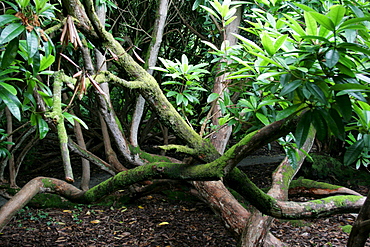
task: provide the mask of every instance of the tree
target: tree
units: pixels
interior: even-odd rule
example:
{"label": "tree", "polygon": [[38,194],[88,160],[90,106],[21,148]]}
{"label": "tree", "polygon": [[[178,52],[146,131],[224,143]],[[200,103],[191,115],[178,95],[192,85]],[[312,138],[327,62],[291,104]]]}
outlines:
{"label": "tree", "polygon": [[[172,58],[181,56],[181,61],[173,59],[161,59],[165,68],[156,69],[166,72],[173,80],[167,81],[158,74],[155,78],[139,64],[143,60],[139,51],[140,46],[156,59],[158,51],[152,52],[150,48],[158,43],[162,35],[155,27],[149,46],[140,34],[148,35],[150,14],[145,16],[146,20],[125,21],[126,25],[107,30],[97,15],[93,1],[63,0],[61,6],[68,17],[62,17],[59,23],[52,22],[54,6],[42,1],[19,0],[0,18],[0,23],[4,28],[0,36],[0,44],[4,46],[1,65],[3,70],[0,87],[2,101],[17,120],[30,113],[31,124],[38,127],[40,138],[45,137],[50,129],[58,133],[66,180],[74,181],[69,156],[69,149],[116,175],[97,186],[83,192],[66,182],[52,178],[38,177],[26,184],[0,211],[0,226],[4,226],[14,214],[39,192],[56,193],[70,200],[82,203],[91,203],[119,189],[139,183],[149,184],[154,180],[164,178],[191,182],[199,194],[222,219],[239,240],[239,246],[282,245],[268,230],[273,218],[297,219],[323,216],[345,212],[357,212],[366,199],[351,190],[330,186],[330,194],[341,190],[351,195],[330,197],[306,202],[288,202],[288,188],[312,146],[315,136],[323,140],[328,134],[344,139],[344,121],[352,123],[352,107],[359,123],[352,129],[366,138],[354,141],[345,158],[347,164],[352,163],[354,154],[361,156],[368,146],[366,127],[368,80],[366,74],[368,54],[367,45],[367,29],[368,13],[356,4],[334,5],[319,10],[302,4],[286,4],[282,6],[274,2],[263,1],[260,7],[270,7],[270,12],[255,8],[249,15],[248,25],[242,29],[251,33],[251,39],[236,33],[235,27],[241,19],[243,2],[231,1],[197,1],[192,5],[185,1],[180,9],[173,5],[157,7],[156,1],[145,1],[147,12],[160,13],[164,9],[172,7],[176,16],[186,27],[175,34],[189,34],[184,49],[178,51],[170,44],[179,44],[175,36],[167,35],[160,54]],[[98,110],[105,122],[125,167],[118,169],[75,143],[68,137],[64,119],[71,123],[75,120],[86,125],[94,125],[93,121],[86,123],[66,112],[77,93],[83,99],[83,93],[89,93],[85,100],[92,100],[95,96]],[[150,107],[144,115],[149,122],[156,118],[178,138],[176,144],[161,146],[163,150],[174,150],[186,157],[182,162],[171,157],[150,155],[141,148],[139,142],[132,143],[126,138],[129,122],[117,110],[129,107],[140,93]],[[288,155],[274,173],[272,187],[267,194],[252,183],[247,176],[236,167],[240,161],[262,146],[286,136],[294,133],[295,143],[283,143]],[[107,56],[106,63],[112,63],[107,71],[87,69],[91,56],[82,47],[94,47]],[[199,49],[202,56],[207,56],[217,63],[214,69],[215,84],[206,80],[211,70],[205,69],[211,61],[205,61],[195,56],[190,61],[185,53],[193,48]],[[197,31],[179,10],[194,9],[195,17],[207,25]],[[52,37],[62,36],[59,65],[53,64],[57,47]],[[68,94],[67,108],[62,105],[61,91],[66,84],[75,90]],[[250,207],[244,208],[227,189],[225,184],[250,203]],[[119,91],[126,91],[119,104],[115,102],[114,90]],[[136,8],[144,3],[132,2],[127,6],[134,17]],[[101,88],[101,83],[107,83],[113,88],[111,96]],[[52,73],[53,93],[44,83]],[[232,130],[233,125],[236,144],[227,143]],[[212,139],[223,135],[225,142],[216,142]],[[289,11],[281,14],[277,11],[288,6]],[[203,52],[211,47],[213,57]],[[200,112],[195,105],[203,103],[204,107]],[[95,94],[86,91],[90,84]],[[158,14],[158,21],[163,22],[162,15]],[[247,126],[248,131],[242,131],[242,125]],[[84,54],[81,60],[79,47]],[[113,7],[113,3],[106,1],[107,5]],[[51,72],[44,71],[51,65]],[[57,33],[64,26],[62,34]],[[133,25],[141,28],[130,29]],[[314,184],[321,187],[330,185]],[[238,46],[235,37],[241,42]],[[26,85],[16,83],[25,81]],[[125,38],[115,37],[112,33]],[[362,100],[358,104],[354,99]]]}

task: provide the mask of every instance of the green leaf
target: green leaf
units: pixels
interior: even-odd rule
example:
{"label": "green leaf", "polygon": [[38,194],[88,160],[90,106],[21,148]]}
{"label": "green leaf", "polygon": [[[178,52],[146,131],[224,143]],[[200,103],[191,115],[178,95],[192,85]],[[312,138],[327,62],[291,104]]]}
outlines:
{"label": "green leaf", "polygon": [[227,20],[224,25],[226,26],[230,24],[232,22],[237,18],[237,16],[233,16]]}
{"label": "green leaf", "polygon": [[251,48],[252,51],[256,51],[259,52],[264,53],[264,52],[257,44],[250,40],[240,35],[236,34],[231,34],[237,38],[250,48]]}
{"label": "green leaf", "polygon": [[220,19],[219,15],[213,10],[211,8],[201,5],[200,6],[210,14],[217,18],[218,19]]}
{"label": "green leaf", "polygon": [[310,112],[305,112],[298,123],[295,133],[295,137],[298,149],[299,148],[301,148],[306,140],[308,135],[311,124],[311,116]]}
{"label": "green leaf", "polygon": [[305,36],[306,34],[305,32],[299,23],[294,19],[290,16],[286,14],[282,14],[290,21],[286,23],[288,24],[287,25],[292,29],[299,35],[301,36]]}
{"label": "green leaf", "polygon": [[292,92],[300,86],[302,85],[302,81],[300,80],[295,80],[293,81],[288,83],[284,85],[282,90],[279,95],[282,96],[283,96],[291,92]]}
{"label": "green leaf", "polygon": [[0,39],[0,45],[8,42],[19,36],[25,29],[24,25],[21,23],[12,23],[10,24],[4,28],[5,29],[1,32]]}
{"label": "green leaf", "polygon": [[277,39],[276,40],[274,46],[275,52],[278,51],[285,42],[288,37],[287,33],[286,35],[283,35],[281,36]]}
{"label": "green leaf", "polygon": [[207,98],[207,103],[208,103],[212,102],[220,97],[221,96],[217,93],[214,93],[210,94]]}
{"label": "green leaf", "polygon": [[184,102],[184,96],[182,94],[178,93],[176,96],[176,104],[179,105]]}
{"label": "green leaf", "polygon": [[8,68],[14,60],[17,54],[18,50],[19,42],[19,40],[20,39],[16,38],[9,42],[4,53],[3,57],[1,61],[1,68],[4,69]]}
{"label": "green leaf", "polygon": [[275,51],[274,42],[270,36],[265,32],[263,32],[261,40],[262,44],[264,48],[267,52],[271,56],[275,54]]}
{"label": "green leaf", "polygon": [[54,63],[55,59],[56,58],[52,55],[50,55],[46,57],[42,56],[40,64],[40,71],[42,71],[46,69]]}
{"label": "green leaf", "polygon": [[346,8],[340,5],[336,5],[332,7],[331,8],[327,15],[333,22],[335,26],[337,26],[341,23],[346,12],[347,11]]}
{"label": "green leaf", "polygon": [[9,110],[16,119],[20,121],[21,119],[21,113],[19,108],[21,104],[17,97],[12,94],[7,90],[4,87],[0,86],[0,99],[5,103]]}
{"label": "green leaf", "polygon": [[38,123],[38,127],[40,138],[41,139],[45,138],[45,137],[47,134],[49,130],[49,128],[47,123],[40,115],[36,115],[40,117],[37,118]]}
{"label": "green leaf", "polygon": [[30,32],[26,32],[27,44],[27,49],[29,56],[29,57],[33,57],[38,50],[39,46],[39,38],[35,30],[35,29]]}
{"label": "green leaf", "polygon": [[331,49],[327,51],[325,55],[326,61],[325,60],[326,65],[330,68],[333,68],[338,62],[340,57],[339,52],[335,49]]}
{"label": "green leaf", "polygon": [[316,130],[316,134],[319,140],[324,140],[324,139],[327,135],[327,125],[325,120],[321,114],[320,112],[315,110],[312,115],[312,123]]}
{"label": "green leaf", "polygon": [[313,11],[311,12],[315,12],[315,10],[308,6],[303,4],[297,3],[295,3],[293,4],[305,11],[309,12]]}
{"label": "green leaf", "polygon": [[72,125],[75,125],[75,121],[76,121],[82,125],[85,129],[88,129],[88,125],[87,127],[86,123],[76,116],[71,114],[67,112],[63,112],[63,115],[68,122]]}
{"label": "green leaf", "polygon": [[1,27],[7,24],[8,23],[12,22],[16,20],[19,22],[22,21],[19,18],[13,15],[0,15],[0,27]]}
{"label": "green leaf", "polygon": [[368,85],[365,85],[353,83],[347,83],[343,84],[337,84],[331,87],[330,89],[335,91],[350,90],[367,91],[369,91],[370,89]]}
{"label": "green leaf", "polygon": [[257,118],[265,125],[271,124],[270,123],[270,122],[266,116],[261,113],[257,112],[256,115]]}
{"label": "green leaf", "polygon": [[352,104],[348,94],[344,94],[346,95],[337,96],[335,97],[336,101],[337,106],[338,104],[338,109],[341,113],[345,121],[350,121],[350,120],[352,116]]}
{"label": "green leaf", "polygon": [[344,155],[344,165],[348,166],[355,162],[360,156],[364,148],[364,139],[360,139],[348,148]]}
{"label": "green leaf", "polygon": [[311,35],[316,36],[317,34],[317,23],[314,17],[308,12],[304,12],[304,16],[306,27],[306,33],[307,35]]}
{"label": "green leaf", "polygon": [[33,57],[32,58],[32,64],[33,74],[34,76],[38,75],[38,74],[40,70],[40,54],[38,50],[37,50]]}
{"label": "green leaf", "polygon": [[[333,108],[329,109],[329,114],[331,118],[335,123],[335,128],[338,132],[336,135],[339,139],[344,140],[345,138],[345,130],[343,122],[343,118],[341,117],[336,109],[331,109]],[[333,131],[333,126],[329,126],[333,133],[335,133],[335,131]]]}
{"label": "green leaf", "polygon": [[9,92],[14,95],[18,94],[17,93],[17,90],[11,85],[0,81],[0,86],[1,86],[7,90]]}
{"label": "green leaf", "polygon": [[309,13],[316,21],[327,29],[331,31],[335,31],[335,26],[332,20],[330,19],[326,16],[322,14],[315,12],[309,12]]}
{"label": "green leaf", "polygon": [[326,96],[324,92],[319,86],[312,82],[308,82],[306,85],[306,87],[315,97],[318,101],[325,105],[329,104],[328,103]]}
{"label": "green leaf", "polygon": [[301,108],[301,104],[296,104],[291,106],[290,106],[281,111],[278,112],[276,117],[276,121],[279,121],[290,116],[295,113],[296,113],[296,112],[299,108],[300,106]]}
{"label": "green leaf", "polygon": [[248,51],[252,54],[258,57],[259,57],[268,63],[274,64],[275,65],[280,68],[284,68],[283,67],[282,65],[267,57],[260,53],[259,53],[252,51]]}

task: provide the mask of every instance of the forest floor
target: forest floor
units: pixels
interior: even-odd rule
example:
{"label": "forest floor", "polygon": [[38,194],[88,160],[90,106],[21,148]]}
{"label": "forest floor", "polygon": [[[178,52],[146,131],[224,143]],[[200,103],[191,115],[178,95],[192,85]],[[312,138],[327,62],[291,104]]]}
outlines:
{"label": "forest floor", "polygon": [[[0,246],[150,246],[170,246],[174,247],[191,246],[197,247],[202,246],[226,246],[230,247],[236,246],[236,242],[231,234],[205,203],[195,200],[180,200],[160,193],[144,197],[124,206],[117,206],[113,205],[108,207],[92,205],[79,205],[72,208],[60,208],[40,209],[26,208],[20,211],[0,233]],[[345,246],[349,235],[343,230],[354,222],[356,214],[344,214],[322,219],[288,221],[282,220],[275,220],[271,229],[273,234],[289,246]],[[246,166],[242,168],[259,187],[268,187],[272,171],[276,168],[276,164]],[[368,189],[364,187],[353,188],[365,195]],[[365,246],[370,246],[369,240]]]}

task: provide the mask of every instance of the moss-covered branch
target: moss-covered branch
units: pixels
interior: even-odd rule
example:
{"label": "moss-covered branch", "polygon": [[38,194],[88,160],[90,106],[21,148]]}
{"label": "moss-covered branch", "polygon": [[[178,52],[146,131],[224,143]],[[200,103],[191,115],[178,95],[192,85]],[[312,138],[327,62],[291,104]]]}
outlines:
{"label": "moss-covered branch", "polygon": [[74,181],[72,169],[70,159],[68,147],[68,136],[65,128],[64,121],[64,117],[62,113],[61,100],[61,94],[62,86],[64,81],[72,81],[72,78],[67,78],[62,71],[54,73],[53,100],[53,111],[47,114],[47,116],[53,119],[57,124],[57,131],[59,140],[65,175],[65,179],[70,182]]}

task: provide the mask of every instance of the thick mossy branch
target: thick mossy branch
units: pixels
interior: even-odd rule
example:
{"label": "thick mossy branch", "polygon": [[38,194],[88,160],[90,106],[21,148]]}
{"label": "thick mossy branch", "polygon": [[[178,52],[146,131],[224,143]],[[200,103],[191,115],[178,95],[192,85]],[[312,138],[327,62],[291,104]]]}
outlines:
{"label": "thick mossy branch", "polygon": [[168,151],[171,150],[175,150],[177,152],[183,153],[191,155],[196,155],[199,153],[194,149],[190,148],[186,146],[181,145],[169,144],[171,145],[159,146],[158,146],[160,149]]}
{"label": "thick mossy branch", "polygon": [[53,111],[47,114],[47,116],[53,119],[57,124],[57,131],[59,140],[65,175],[65,179],[70,182],[74,181],[71,163],[69,154],[68,145],[68,137],[66,129],[64,123],[64,117],[62,113],[61,98],[61,94],[63,82],[67,80],[71,81],[74,79],[70,79],[61,71],[54,73],[53,97]]}
{"label": "thick mossy branch", "polygon": [[305,179],[301,177],[301,178],[292,181],[290,185],[289,192],[291,194],[299,194],[318,195],[322,195],[343,194],[356,195],[361,196],[361,194],[348,188],[342,186],[334,185],[322,182],[315,181],[313,180]]}
{"label": "thick mossy branch", "polygon": [[244,198],[248,200],[260,211],[264,214],[283,219],[295,219],[314,218],[327,216],[340,213],[358,212],[365,200],[365,197],[361,196],[355,196],[351,195],[347,196],[334,196],[306,202],[281,201],[277,200],[265,193],[254,184],[250,180],[246,174],[236,168],[231,172],[230,172],[226,178],[229,186],[239,192]]}

